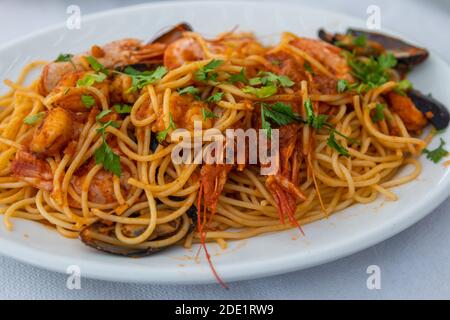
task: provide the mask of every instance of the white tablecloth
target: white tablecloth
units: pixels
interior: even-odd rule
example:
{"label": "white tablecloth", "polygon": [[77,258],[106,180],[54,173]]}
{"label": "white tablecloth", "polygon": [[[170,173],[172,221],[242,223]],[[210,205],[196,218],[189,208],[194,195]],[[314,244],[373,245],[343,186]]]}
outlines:
{"label": "white tablecloth", "polygon": [[[429,216],[406,231],[376,246],[341,260],[307,270],[269,278],[232,283],[228,292],[218,285],[178,286],[127,284],[82,279],[80,291],[66,289],[66,276],[32,267],[5,257],[0,257],[0,299],[206,299],[310,299],[323,298],[327,299],[352,298],[373,299],[388,298],[450,298],[450,217],[449,212],[450,198]],[[422,1],[417,0],[403,1],[372,0],[356,1],[330,0],[322,1],[299,1],[310,6],[321,7],[365,18],[367,5],[373,4],[380,5],[383,25],[401,32],[441,54],[448,62],[450,55],[450,44],[447,39],[450,26],[450,0]],[[64,21],[67,17],[66,9],[69,4],[77,4],[85,14],[145,1],[108,1],[104,0],[90,1],[67,0],[63,1],[42,0],[38,1],[12,0],[0,0],[0,43],[51,24]],[[366,270],[369,265],[378,265],[381,269],[381,290],[368,290],[366,284],[367,277]]]}

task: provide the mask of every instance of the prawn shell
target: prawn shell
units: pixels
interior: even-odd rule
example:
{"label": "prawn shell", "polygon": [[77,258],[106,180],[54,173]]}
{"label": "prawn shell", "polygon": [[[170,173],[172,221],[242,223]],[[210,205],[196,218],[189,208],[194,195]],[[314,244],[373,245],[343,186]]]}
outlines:
{"label": "prawn shell", "polygon": [[407,92],[407,95],[411,98],[415,105],[427,118],[433,125],[437,130],[441,130],[447,128],[449,124],[450,119],[450,115],[448,109],[440,102],[434,98],[428,95],[424,95],[424,94],[417,90],[414,89]]}

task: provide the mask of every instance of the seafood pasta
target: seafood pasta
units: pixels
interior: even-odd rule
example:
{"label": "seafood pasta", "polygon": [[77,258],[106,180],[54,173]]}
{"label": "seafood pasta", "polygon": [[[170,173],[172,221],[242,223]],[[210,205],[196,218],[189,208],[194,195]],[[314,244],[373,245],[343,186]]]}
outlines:
{"label": "seafood pasta", "polygon": [[[438,130],[448,126],[448,113],[440,103],[412,88],[411,83],[405,79],[406,69],[425,60],[429,52],[386,36],[353,30],[344,35],[331,35],[321,30],[320,37],[325,41],[305,38],[288,32],[282,34],[279,44],[264,46],[250,32],[226,32],[213,39],[206,39],[183,23],[148,43],[133,39],[118,40],[101,46],[96,44],[82,54],[61,54],[52,62],[34,62],[25,67],[17,81],[4,81],[10,90],[0,98],[0,210],[8,229],[13,230],[13,217],[37,221],[52,226],[65,237],[80,238],[85,244],[105,252],[129,256],[144,256],[174,245],[190,246],[200,242],[208,257],[205,243],[214,241],[225,248],[228,240],[241,239],[301,226],[326,217],[354,204],[367,204],[381,196],[389,200],[398,199],[392,188],[413,181],[421,172],[420,154],[425,152],[430,160],[438,162],[447,154],[442,144],[436,151],[425,149],[433,134],[422,140],[419,135],[430,121]],[[178,143],[171,134],[177,129],[184,129],[193,134],[195,122],[200,122],[204,130],[213,128],[223,133],[228,129],[263,130],[266,141],[273,143],[276,135],[278,144],[278,161],[276,170],[267,175],[259,174],[264,165],[261,161],[238,163],[177,163],[172,152]],[[36,68],[42,68],[39,78],[25,84],[29,73]],[[212,142],[203,139],[200,146],[205,147]]]}

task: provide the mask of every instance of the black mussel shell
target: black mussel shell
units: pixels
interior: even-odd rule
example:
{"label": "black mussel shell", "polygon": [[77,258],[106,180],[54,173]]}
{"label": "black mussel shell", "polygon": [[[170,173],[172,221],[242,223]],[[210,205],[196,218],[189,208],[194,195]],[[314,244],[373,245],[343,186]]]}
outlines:
{"label": "black mussel shell", "polygon": [[407,94],[412,100],[416,106],[429,120],[437,130],[441,130],[447,128],[449,124],[450,118],[449,111],[442,103],[438,101],[430,95],[424,95],[419,91],[414,89],[407,92]]}
{"label": "black mussel shell", "polygon": [[150,43],[160,43],[169,44],[181,38],[183,33],[184,32],[189,31],[193,31],[192,27],[187,23],[184,22],[169,28],[162,31],[151,40]]}

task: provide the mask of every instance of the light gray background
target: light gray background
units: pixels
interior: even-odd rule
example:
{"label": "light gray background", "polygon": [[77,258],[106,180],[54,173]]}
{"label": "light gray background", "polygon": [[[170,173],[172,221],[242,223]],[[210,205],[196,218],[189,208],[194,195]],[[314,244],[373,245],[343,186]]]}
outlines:
{"label": "light gray background", "polygon": [[[67,290],[66,285],[66,275],[54,273],[26,265],[5,257],[0,257],[0,299],[321,299],[347,299],[450,298],[450,198],[437,209],[419,223],[398,235],[376,246],[346,258],[311,269],[274,277],[230,284],[230,290],[224,290],[218,285],[178,286],[148,285],[117,283],[82,279],[82,290]],[[448,31],[450,27],[450,0],[421,1],[417,0],[369,0],[357,1],[345,0],[295,1],[307,5],[345,13],[365,18],[367,5],[374,4],[381,6],[383,26],[402,32],[414,40],[436,51],[448,61],[450,60],[450,45]],[[51,24],[65,21],[67,5],[78,4],[84,14],[145,2],[141,1],[99,0],[95,1],[55,0],[26,1],[22,0],[0,0],[0,44]],[[378,265],[381,269],[381,290],[369,291],[366,286],[367,275],[366,270],[369,265]]]}

